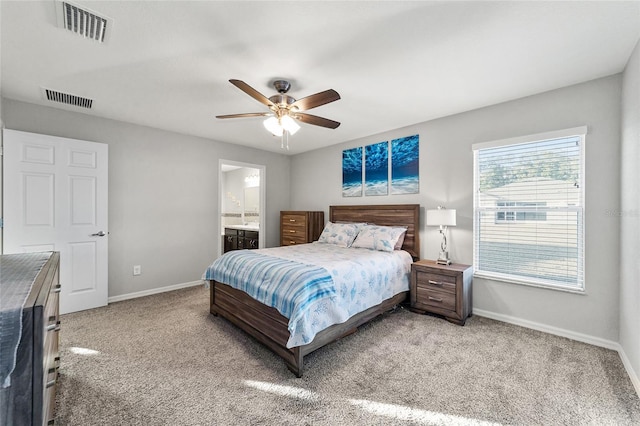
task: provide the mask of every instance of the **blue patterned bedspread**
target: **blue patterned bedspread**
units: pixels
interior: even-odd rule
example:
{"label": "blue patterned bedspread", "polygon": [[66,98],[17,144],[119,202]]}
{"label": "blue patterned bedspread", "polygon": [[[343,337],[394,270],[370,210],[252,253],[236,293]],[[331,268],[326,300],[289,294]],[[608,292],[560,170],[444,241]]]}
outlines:
{"label": "blue patterned bedspread", "polygon": [[275,308],[289,320],[290,340],[286,343],[289,348],[311,343],[317,333],[331,325],[342,323],[352,316],[391,297],[400,292],[408,290],[411,256],[404,251],[382,252],[364,249],[344,248],[329,244],[313,243],[301,245],[254,250],[241,250],[228,252],[216,260],[205,272],[203,279],[221,282],[243,291],[262,303]]}

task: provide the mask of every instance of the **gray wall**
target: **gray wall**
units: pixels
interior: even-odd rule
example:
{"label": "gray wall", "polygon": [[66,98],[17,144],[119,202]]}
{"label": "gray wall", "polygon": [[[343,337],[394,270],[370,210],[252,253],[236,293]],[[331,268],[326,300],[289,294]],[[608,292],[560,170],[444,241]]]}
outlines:
{"label": "gray wall", "polygon": [[[0,157],[0,217],[3,217],[3,188],[2,184],[3,168],[3,163]],[[2,56],[0,53],[0,130],[4,127],[4,120],[2,110],[2,91],[1,82]],[[0,253],[2,253],[3,247],[3,230],[0,226]],[[0,151],[3,146],[3,136],[1,130],[0,132]],[[1,44],[1,24],[2,20],[0,18],[0,46]],[[1,18],[2,7],[2,3],[0,0],[0,16]]]}
{"label": "gray wall", "polygon": [[[623,83],[622,112],[622,153],[621,176],[621,200],[620,215],[621,225],[620,300],[620,343],[638,380],[640,368],[640,286],[638,282],[640,275],[640,262],[638,258],[640,251],[640,192],[638,188],[640,181],[640,41],[636,46],[624,72]],[[640,382],[636,381],[636,388],[640,394]]]}
{"label": "gray wall", "polygon": [[[266,246],[278,245],[279,211],[289,208],[289,157],[282,155],[82,114],[12,100],[4,99],[2,111],[6,128],[24,131],[105,143],[109,145],[109,294],[111,297],[199,280],[206,267],[215,259],[220,241],[218,210],[218,166],[220,158],[257,164],[266,165]],[[132,272],[133,265],[142,265],[142,275],[133,277]]]}
{"label": "gray wall", "polygon": [[[589,128],[586,144],[586,296],[577,294],[480,279],[474,279],[473,308],[498,318],[509,319],[547,329],[561,329],[573,335],[586,335],[592,340],[618,341],[619,283],[619,219],[605,214],[620,205],[620,118],[621,76],[617,75],[545,93],[439,119],[294,156],[291,165],[291,208],[303,210],[326,210],[330,204],[373,204],[418,203],[425,208],[434,208],[441,204],[456,209],[458,226],[451,229],[450,252],[453,261],[472,264],[473,164],[472,144],[476,143],[585,125]],[[413,134],[420,134],[420,195],[345,198],[341,197],[341,150]],[[423,224],[421,228],[422,258],[437,258],[440,237],[436,229],[426,229]]]}

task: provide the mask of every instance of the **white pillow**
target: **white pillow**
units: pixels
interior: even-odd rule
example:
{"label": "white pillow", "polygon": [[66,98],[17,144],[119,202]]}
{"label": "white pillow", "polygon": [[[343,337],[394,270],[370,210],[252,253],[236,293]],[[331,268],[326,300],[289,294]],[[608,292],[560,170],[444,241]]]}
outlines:
{"label": "white pillow", "polygon": [[404,228],[405,230],[399,237],[394,247],[394,250],[401,250],[406,236],[406,228]]}
{"label": "white pillow", "polygon": [[324,243],[337,245],[343,247],[349,247],[352,243],[358,234],[361,224],[349,223],[337,223],[327,222],[318,240],[319,243]]}
{"label": "white pillow", "polygon": [[351,247],[373,249],[373,250],[393,252],[398,241],[406,232],[406,228],[402,227],[395,227],[371,225],[366,225],[361,229]]}

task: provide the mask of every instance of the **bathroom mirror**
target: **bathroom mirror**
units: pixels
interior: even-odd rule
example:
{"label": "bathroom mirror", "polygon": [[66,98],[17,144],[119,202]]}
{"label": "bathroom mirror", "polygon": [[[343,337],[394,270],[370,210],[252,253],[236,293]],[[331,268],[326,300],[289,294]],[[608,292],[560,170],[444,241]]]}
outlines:
{"label": "bathroom mirror", "polygon": [[256,222],[259,220],[260,206],[260,189],[261,188],[257,187],[244,188],[244,214],[246,222]]}

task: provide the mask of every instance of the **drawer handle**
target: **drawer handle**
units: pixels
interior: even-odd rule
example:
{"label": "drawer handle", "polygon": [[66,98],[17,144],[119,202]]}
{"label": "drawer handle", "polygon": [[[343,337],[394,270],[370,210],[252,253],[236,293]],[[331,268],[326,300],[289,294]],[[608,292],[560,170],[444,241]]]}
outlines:
{"label": "drawer handle", "polygon": [[54,379],[55,380],[48,381],[46,384],[46,388],[49,388],[55,385],[56,384],[56,380]]}
{"label": "drawer handle", "polygon": [[296,233],[296,231],[294,230],[289,230],[289,233]]}
{"label": "drawer handle", "polygon": [[[50,324],[46,327],[46,331],[59,331],[60,329],[60,321],[56,321],[55,323]],[[55,317],[51,318],[50,317],[50,321],[55,320]]]}
{"label": "drawer handle", "polygon": [[428,280],[428,283],[432,285],[441,286],[442,286],[446,283],[439,281]]}
{"label": "drawer handle", "polygon": [[294,241],[290,241],[290,244],[294,245],[297,243]]}
{"label": "drawer handle", "polygon": [[441,298],[437,298],[430,296],[427,298],[432,301],[441,302],[444,300]]}
{"label": "drawer handle", "polygon": [[289,222],[296,222],[296,220],[294,219],[289,219]]}
{"label": "drawer handle", "polygon": [[53,293],[60,293],[61,291],[61,285],[59,284],[55,286],[53,290]]}

